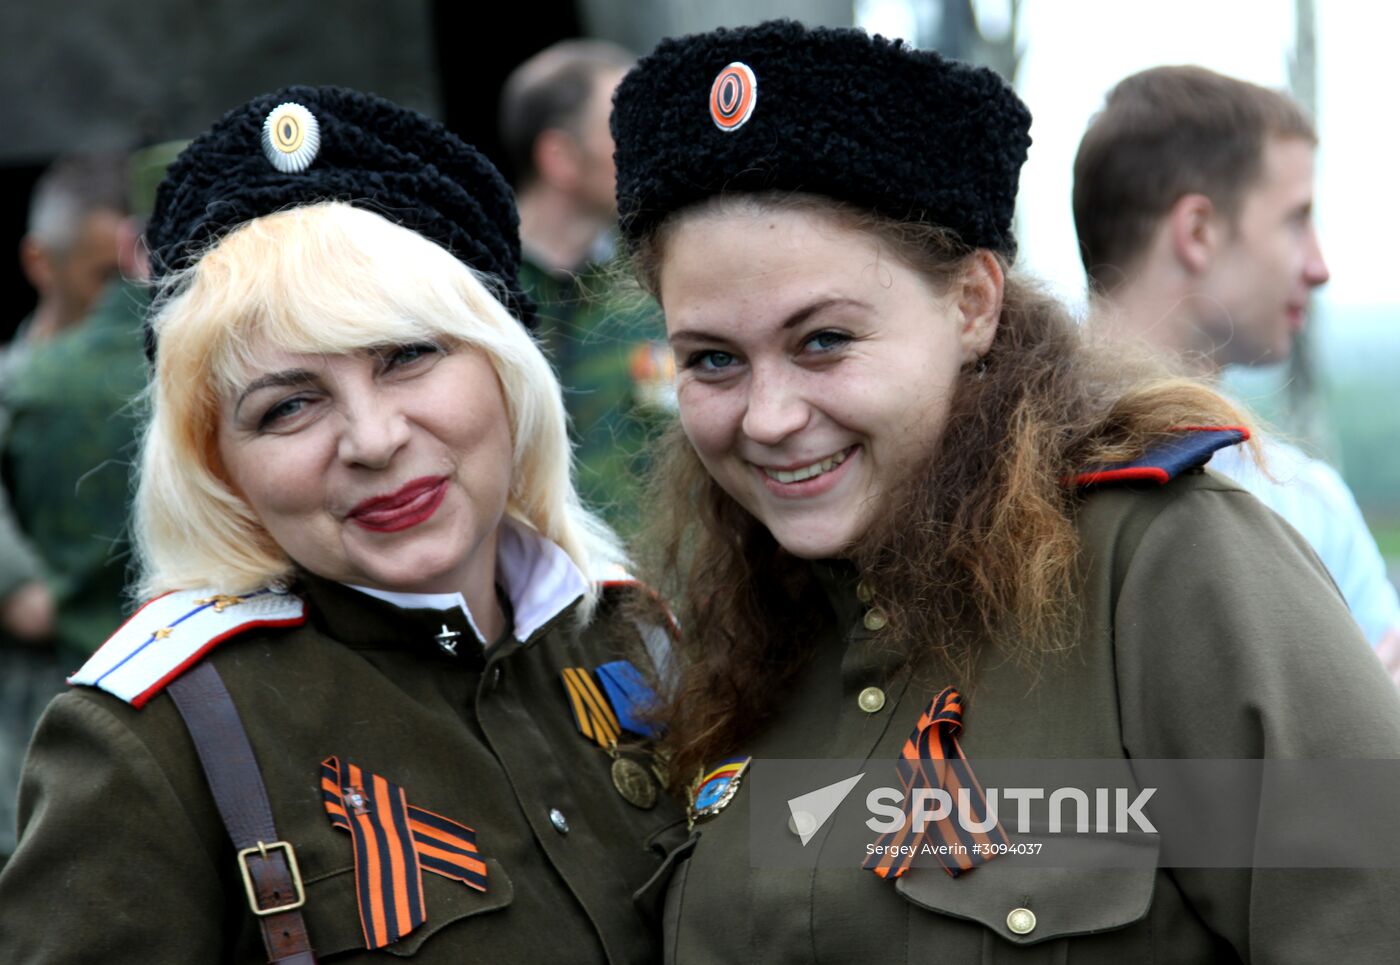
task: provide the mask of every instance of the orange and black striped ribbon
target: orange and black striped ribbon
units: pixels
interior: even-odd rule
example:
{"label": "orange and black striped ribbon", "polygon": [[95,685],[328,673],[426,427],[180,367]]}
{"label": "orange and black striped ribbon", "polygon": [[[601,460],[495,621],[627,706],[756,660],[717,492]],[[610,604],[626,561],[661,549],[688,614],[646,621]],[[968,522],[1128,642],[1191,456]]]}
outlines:
{"label": "orange and black striped ribbon", "polygon": [[378,949],[398,940],[426,920],[421,877],[422,869],[459,880],[477,889],[486,891],[486,868],[477,851],[474,830],[407,803],[403,789],[380,776],[332,756],[321,763],[322,798],[332,824],[352,836],[358,905],[367,948]]}
{"label": "orange and black striped ribbon", "polygon": [[[980,825],[987,824],[986,794],[976,779],[955,737],[961,731],[962,705],[959,693],[951,686],[938,694],[922,715],[902,751],[899,770],[904,790],[904,821],[900,829],[881,835],[877,842],[882,848],[867,859],[863,866],[884,878],[902,877],[925,843],[930,844],[946,870],[953,878],[995,857],[988,847],[1009,842],[999,821],[985,832],[969,831],[958,818],[962,790],[966,790],[970,813],[964,814],[965,823]],[[913,792],[920,788],[941,788],[952,798],[954,813],[917,832],[913,827]]]}
{"label": "orange and black striped ribbon", "polygon": [[460,881],[479,891],[487,891],[487,869],[476,846],[476,835],[474,830],[435,813],[410,805],[409,810],[410,826],[421,866],[425,870]]}
{"label": "orange and black striped ribbon", "polygon": [[609,700],[605,697],[592,675],[583,667],[564,668],[561,675],[570,699],[570,705],[578,729],[586,737],[593,740],[600,748],[609,749],[616,743],[621,733],[621,726]]}

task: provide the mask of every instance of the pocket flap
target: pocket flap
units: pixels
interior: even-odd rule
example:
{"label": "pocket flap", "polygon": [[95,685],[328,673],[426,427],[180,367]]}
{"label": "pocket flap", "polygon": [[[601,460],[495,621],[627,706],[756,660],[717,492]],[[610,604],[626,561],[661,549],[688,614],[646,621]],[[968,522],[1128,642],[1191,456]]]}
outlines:
{"label": "pocket flap", "polygon": [[[654,921],[660,911],[668,885],[679,864],[687,858],[693,850],[700,837],[700,831],[694,830],[680,844],[669,851],[657,871],[633,894],[633,901],[643,915]],[[680,822],[679,827],[683,831],[685,827],[684,822]]]}
{"label": "pocket flap", "polygon": [[1013,846],[1040,843],[1042,863],[1072,847],[1075,867],[1034,866],[1013,854],[1001,856],[955,878],[938,867],[921,864],[896,880],[896,891],[910,902],[932,911],[977,922],[1016,945],[1029,945],[1061,937],[1116,930],[1144,918],[1151,904],[1156,882],[1159,838],[1155,835],[1137,833],[1090,840],[1078,837],[1072,841],[1058,835],[1014,834]]}
{"label": "pocket flap", "polygon": [[[486,857],[488,891],[480,892],[458,881],[428,872],[422,874],[426,921],[408,934],[382,950],[398,956],[412,956],[433,935],[447,925],[464,918],[504,908],[513,900],[513,885],[503,869],[493,858]],[[303,909],[313,949],[318,956],[327,956],[355,949],[365,949],[366,942],[359,914],[354,872],[352,868],[306,883],[306,903]]]}

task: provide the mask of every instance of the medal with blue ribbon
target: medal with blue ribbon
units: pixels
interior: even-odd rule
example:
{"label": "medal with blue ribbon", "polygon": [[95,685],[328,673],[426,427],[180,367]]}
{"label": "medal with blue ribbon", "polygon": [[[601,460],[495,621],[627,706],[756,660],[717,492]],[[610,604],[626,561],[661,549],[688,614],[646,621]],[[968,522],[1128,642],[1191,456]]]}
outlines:
{"label": "medal with blue ribbon", "polygon": [[612,757],[611,776],[615,789],[629,803],[641,809],[654,808],[658,798],[658,788],[647,768],[621,753],[617,742],[624,732],[648,739],[659,737],[660,729],[645,718],[657,704],[656,694],[639,671],[629,661],[619,660],[600,665],[594,674],[581,667],[566,667],[561,674],[576,726],[581,734],[595,743]]}

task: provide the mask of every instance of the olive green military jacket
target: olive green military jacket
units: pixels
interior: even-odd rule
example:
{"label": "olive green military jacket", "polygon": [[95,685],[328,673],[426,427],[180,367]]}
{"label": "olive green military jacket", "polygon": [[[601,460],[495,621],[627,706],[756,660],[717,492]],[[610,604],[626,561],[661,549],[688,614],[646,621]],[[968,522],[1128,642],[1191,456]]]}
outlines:
{"label": "olive green military jacket", "polygon": [[[278,833],[295,847],[305,885],[305,917],[315,954],[328,961],[516,962],[649,963],[659,959],[659,924],[632,896],[653,876],[685,825],[676,806],[663,797],[646,811],[622,798],[610,779],[610,754],[578,733],[560,672],[622,658],[638,661],[638,628],[622,613],[625,590],[607,589],[592,624],[580,632],[568,606],[521,642],[509,637],[483,649],[461,609],[402,609],[345,586],[309,578],[294,590],[306,599],[307,622],[298,628],[249,630],[218,646],[209,656],[236,702],[267,788]],[[31,749],[21,794],[21,844],[0,878],[0,959],[11,965],[263,962],[266,958],[229,842],[182,720],[168,694],[159,693],[139,710],[99,690],[79,687],[58,698],[45,715]],[[422,873],[426,922],[382,951],[369,952],[358,912],[351,836],[332,825],[322,799],[320,762],[332,756],[403,787],[407,803],[472,828],[488,874],[484,893],[438,874]],[[456,641],[456,654],[445,651],[438,638]]]}
{"label": "olive green military jacket", "polygon": [[[1256,500],[1219,476],[1196,473],[1159,487],[1106,489],[1086,495],[1080,517],[1087,613],[1078,647],[1031,672],[992,653],[965,694],[961,748],[975,769],[981,759],[1400,758],[1400,700],[1306,542]],[[1155,868],[1026,868],[1001,858],[953,878],[940,868],[917,864],[899,879],[883,879],[851,862],[849,869],[750,867],[749,781],[723,810],[696,823],[697,836],[675,854],[665,913],[667,963],[1034,963],[1389,962],[1400,961],[1400,870],[1283,870]],[[743,752],[757,758],[860,758],[871,771],[894,761],[932,697],[953,679],[904,673],[857,596],[853,575],[826,574],[836,621],[766,734]]]}

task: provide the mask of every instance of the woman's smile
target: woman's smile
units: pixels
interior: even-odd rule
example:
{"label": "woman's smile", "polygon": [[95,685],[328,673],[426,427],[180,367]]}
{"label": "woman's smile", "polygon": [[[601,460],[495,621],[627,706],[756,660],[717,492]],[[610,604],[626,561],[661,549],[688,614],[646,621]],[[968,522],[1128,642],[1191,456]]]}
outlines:
{"label": "woman's smile", "polygon": [[430,519],[441,504],[447,493],[448,477],[439,475],[422,477],[411,481],[393,492],[367,499],[356,505],[347,516],[350,521],[367,530],[388,533],[408,529]]}
{"label": "woman's smile", "polygon": [[761,474],[768,491],[781,498],[809,498],[823,494],[834,488],[845,475],[841,470],[859,453],[860,445],[853,445],[830,456],[807,463],[781,467],[755,464],[755,468]]}

